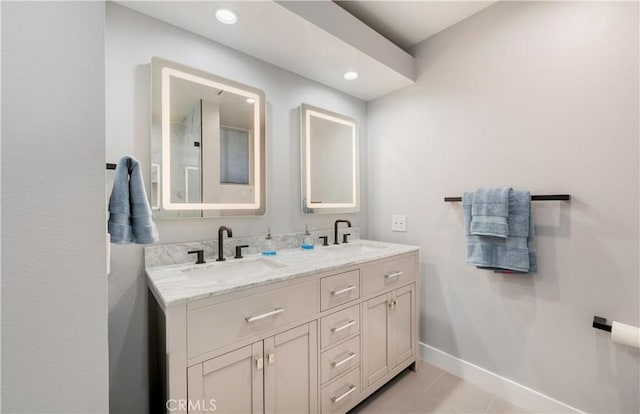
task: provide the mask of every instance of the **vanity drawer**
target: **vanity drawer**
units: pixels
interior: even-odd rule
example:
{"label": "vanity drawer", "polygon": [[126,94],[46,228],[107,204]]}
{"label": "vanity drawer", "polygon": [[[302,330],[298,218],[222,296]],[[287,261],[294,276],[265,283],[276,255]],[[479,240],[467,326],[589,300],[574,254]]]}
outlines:
{"label": "vanity drawer", "polygon": [[387,261],[379,262],[373,265],[362,268],[363,278],[363,288],[362,292],[363,296],[405,284],[416,280],[416,255],[410,255]]}
{"label": "vanity drawer", "polygon": [[189,311],[187,317],[187,349],[189,358],[226,346],[244,338],[259,334],[296,321],[311,317],[319,311],[319,303],[318,280],[241,298]]}
{"label": "vanity drawer", "polygon": [[341,414],[345,413],[356,405],[359,400],[361,391],[360,386],[360,369],[357,368],[336,380],[322,389],[321,414]]}
{"label": "vanity drawer", "polygon": [[355,270],[327,277],[321,279],[321,310],[325,310],[350,301],[360,297],[360,279],[359,270]]}
{"label": "vanity drawer", "polygon": [[326,348],[342,340],[347,338],[360,331],[360,305],[356,305],[324,317],[321,319],[320,326],[321,349]]}
{"label": "vanity drawer", "polygon": [[325,383],[343,373],[360,365],[360,336],[357,336],[348,341],[326,351],[321,354],[321,383]]}

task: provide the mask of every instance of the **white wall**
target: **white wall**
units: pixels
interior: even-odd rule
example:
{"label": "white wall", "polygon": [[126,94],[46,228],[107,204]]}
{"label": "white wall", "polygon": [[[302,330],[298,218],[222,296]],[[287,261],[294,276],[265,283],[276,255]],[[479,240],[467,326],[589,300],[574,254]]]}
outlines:
{"label": "white wall", "polygon": [[[171,220],[157,222],[161,243],[217,238],[217,227],[222,224],[230,225],[237,236],[265,233],[268,226],[276,233],[302,231],[306,223],[311,228],[329,228],[337,217],[349,217],[354,225],[366,224],[366,207],[360,214],[304,216],[300,211],[298,114],[296,110],[302,102],[339,112],[359,120],[362,127],[362,137],[366,136],[365,122],[366,108],[363,102],[193,34],[108,2],[106,25],[106,120],[107,161],[114,162],[123,154],[132,154],[148,166],[150,156],[149,139],[149,63],[152,56],[159,56],[263,89],[267,100],[267,214],[261,217],[247,218]],[[148,405],[146,294],[142,246],[114,246],[112,252],[112,273],[109,277],[109,306],[110,404],[113,412],[146,412]],[[363,182],[362,198],[366,198],[366,178]],[[366,155],[366,143],[363,138],[361,151]],[[366,171],[366,159],[361,168]],[[112,189],[107,182],[107,193]]]}
{"label": "white wall", "polygon": [[[601,2],[500,2],[418,45],[415,49],[418,67],[416,85],[368,103],[369,236],[375,239],[419,244],[421,248],[422,309],[421,340],[427,344],[589,412],[639,412],[639,353],[610,343],[607,333],[590,328],[594,314],[636,325],[640,325],[639,301],[638,216],[639,206],[638,3]],[[540,194],[571,193],[572,202],[538,202],[534,203],[540,271],[536,276],[503,276],[466,266],[461,204],[443,202],[443,196],[457,196],[481,186],[510,186]],[[408,233],[390,233],[390,215],[407,213]]]}
{"label": "white wall", "polygon": [[2,235],[2,410],[11,413],[35,413],[108,412],[107,289],[105,258],[105,212],[104,99],[104,2],[2,2]]}

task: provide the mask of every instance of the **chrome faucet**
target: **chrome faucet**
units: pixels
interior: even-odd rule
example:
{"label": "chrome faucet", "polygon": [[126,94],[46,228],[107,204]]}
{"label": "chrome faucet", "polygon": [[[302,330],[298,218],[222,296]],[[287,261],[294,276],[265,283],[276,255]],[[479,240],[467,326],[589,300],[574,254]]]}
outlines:
{"label": "chrome faucet", "polygon": [[218,257],[215,261],[225,261],[225,259],[223,253],[223,232],[226,231],[229,238],[233,237],[232,229],[226,226],[220,226],[218,230]]}
{"label": "chrome faucet", "polygon": [[334,245],[338,245],[339,244],[338,239],[338,224],[341,223],[346,223],[349,228],[351,227],[351,223],[349,220],[343,219],[339,219],[335,221],[334,226]]}

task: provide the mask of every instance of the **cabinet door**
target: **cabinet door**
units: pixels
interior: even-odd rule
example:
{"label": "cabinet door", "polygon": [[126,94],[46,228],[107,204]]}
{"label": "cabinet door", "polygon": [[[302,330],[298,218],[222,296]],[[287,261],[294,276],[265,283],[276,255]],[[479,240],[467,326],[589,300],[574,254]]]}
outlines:
{"label": "cabinet door", "polygon": [[414,284],[395,290],[393,294],[390,316],[391,317],[389,341],[390,341],[390,361],[394,367],[398,365],[411,356],[416,353],[415,322],[416,313],[415,306],[415,285]]}
{"label": "cabinet door", "polygon": [[318,355],[317,322],[313,321],[308,324],[292,329],[264,340],[265,368],[265,413],[293,413],[297,414],[312,413],[317,413],[318,407]]}
{"label": "cabinet door", "polygon": [[222,413],[253,413],[258,414],[263,412],[263,343],[259,342],[212,359],[205,362],[188,368],[188,414],[211,412]]}
{"label": "cabinet door", "polygon": [[370,386],[389,372],[390,369],[388,333],[390,324],[390,320],[389,316],[390,312],[389,304],[391,300],[391,293],[373,298],[362,304],[362,331],[363,353],[362,357],[363,381],[363,389]]}

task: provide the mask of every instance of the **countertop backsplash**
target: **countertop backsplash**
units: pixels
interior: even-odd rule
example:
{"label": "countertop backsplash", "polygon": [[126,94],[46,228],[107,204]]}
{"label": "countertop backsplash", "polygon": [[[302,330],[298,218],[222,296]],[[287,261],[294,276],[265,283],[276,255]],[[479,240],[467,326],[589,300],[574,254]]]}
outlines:
{"label": "countertop backsplash", "polygon": [[[203,249],[205,259],[215,259],[218,254],[218,244],[217,239],[211,240],[145,246],[144,255],[145,268],[150,268],[184,263],[195,262],[195,256],[187,253],[189,251]],[[224,256],[231,259],[235,254],[235,246],[242,245],[250,245],[243,249],[243,255],[259,253],[267,234],[251,236],[243,236],[228,238],[225,232],[224,249]],[[276,234],[272,233],[272,238],[276,251],[300,247],[305,231],[300,232]],[[333,243],[333,229],[309,230],[313,238],[315,246],[319,247],[322,243],[319,237],[328,236],[329,244]],[[338,241],[342,241],[342,233],[350,233],[349,240],[360,239],[360,227],[340,227],[338,231],[339,235]]]}

